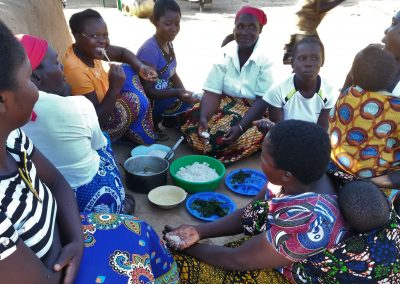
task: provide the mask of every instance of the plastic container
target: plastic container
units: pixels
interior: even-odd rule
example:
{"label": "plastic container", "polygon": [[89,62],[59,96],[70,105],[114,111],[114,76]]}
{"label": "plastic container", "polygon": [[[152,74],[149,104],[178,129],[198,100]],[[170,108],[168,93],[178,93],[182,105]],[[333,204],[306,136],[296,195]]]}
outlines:
{"label": "plastic container", "polygon": [[[170,166],[170,173],[174,184],[182,188],[190,193],[194,193],[208,191],[213,191],[218,188],[225,174],[226,170],[224,165],[218,160],[208,156],[202,155],[189,155],[176,159]],[[196,162],[202,163],[204,162],[208,163],[211,168],[215,169],[219,177],[211,181],[203,182],[192,182],[184,180],[176,176],[177,171],[182,167],[186,166],[191,165]]]}
{"label": "plastic container", "polygon": [[176,186],[168,185],[157,187],[151,190],[148,194],[148,198],[150,202],[159,207],[163,209],[171,209],[176,207],[180,204],[186,199],[187,193],[181,188]]}
{"label": "plastic container", "polygon": [[[164,158],[167,153],[171,150],[171,148],[165,145],[161,144],[153,144],[149,146],[139,145],[132,149],[131,154],[132,157],[140,155],[148,155],[159,156],[151,153],[155,153],[155,151],[161,151],[165,153],[163,157],[161,158]],[[172,154],[171,158],[175,155],[173,154]]]}
{"label": "plastic container", "polygon": [[193,203],[196,199],[198,199],[206,201],[214,200],[222,203],[221,206],[222,207],[228,210],[227,215],[232,213],[232,212],[236,210],[236,205],[232,199],[228,196],[224,194],[213,192],[201,192],[194,194],[189,197],[186,202],[186,208],[189,213],[195,217],[202,220],[207,221],[215,221],[221,218],[223,218],[216,215],[214,215],[206,217],[204,216],[199,212],[191,207]]}
{"label": "plastic container", "polygon": [[[248,168],[244,168],[242,169],[238,169],[231,172],[226,176],[225,180],[225,184],[227,188],[236,193],[243,195],[250,196],[254,196],[258,194],[260,190],[264,187],[268,180],[265,174],[259,170]],[[248,175],[248,177],[240,182],[236,182],[233,180],[234,176],[241,172]]]}

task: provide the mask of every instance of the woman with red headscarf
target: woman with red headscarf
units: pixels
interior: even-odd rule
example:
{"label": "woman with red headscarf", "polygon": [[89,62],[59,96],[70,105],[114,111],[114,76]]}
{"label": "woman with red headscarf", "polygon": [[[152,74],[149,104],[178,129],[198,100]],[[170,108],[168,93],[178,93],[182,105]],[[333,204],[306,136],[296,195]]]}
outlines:
{"label": "woman with red headscarf", "polygon": [[80,212],[99,212],[131,214],[134,208],[134,198],[130,195],[126,194],[111,146],[101,131],[95,109],[88,99],[82,96],[71,96],[71,89],[66,80],[55,51],[45,40],[31,35],[19,35],[18,37],[26,52],[32,67],[32,74],[31,79],[40,91],[39,99],[34,108],[34,114],[30,121],[22,128],[38,149],[53,163],[66,179],[73,189],[78,202]]}
{"label": "woman with red headscarf", "polygon": [[260,9],[249,6],[244,6],[237,13],[233,32],[235,41],[230,42],[222,48],[221,60],[213,65],[203,87],[204,92],[201,102],[195,105],[187,115],[187,120],[181,129],[189,143],[196,152],[213,156],[226,164],[230,164],[259,150],[263,134],[251,125],[253,121],[262,117],[268,107],[261,97],[268,91],[273,82],[272,61],[264,53],[259,38],[262,28],[267,22],[266,14]]}

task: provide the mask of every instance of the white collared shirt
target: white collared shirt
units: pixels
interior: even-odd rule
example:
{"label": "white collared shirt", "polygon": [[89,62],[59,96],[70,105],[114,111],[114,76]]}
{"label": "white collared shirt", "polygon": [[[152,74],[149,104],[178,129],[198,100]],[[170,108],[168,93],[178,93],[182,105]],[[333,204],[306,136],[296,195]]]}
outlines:
{"label": "white collared shirt", "polygon": [[[295,119],[317,123],[320,114],[323,109],[331,109],[335,104],[339,94],[328,82],[321,77],[321,83],[320,87],[321,97],[316,92],[312,98],[304,98],[300,92],[296,90],[294,83],[294,73],[293,73],[283,81],[272,87],[269,91],[263,98],[269,104],[277,108],[282,108],[284,113],[284,120]],[[286,100],[286,99],[290,92],[291,94],[290,99]]]}
{"label": "white collared shirt", "polygon": [[218,94],[223,94],[240,98],[254,99],[258,96],[264,96],[264,95],[272,85],[274,81],[273,76],[273,61],[265,55],[265,50],[261,45],[259,39],[254,48],[253,52],[241,69],[240,68],[238,53],[238,46],[236,41],[232,41],[222,48],[222,55],[220,60],[212,66],[205,83],[202,89]]}

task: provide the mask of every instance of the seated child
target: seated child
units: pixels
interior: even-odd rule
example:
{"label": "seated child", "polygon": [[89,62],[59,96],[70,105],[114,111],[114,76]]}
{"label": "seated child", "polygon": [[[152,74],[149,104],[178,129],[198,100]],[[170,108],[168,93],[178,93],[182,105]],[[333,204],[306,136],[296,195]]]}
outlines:
{"label": "seated child", "polygon": [[[295,46],[293,50],[293,73],[286,79],[273,87],[265,94],[263,98],[268,104],[269,117],[272,122],[276,123],[282,120],[294,119],[307,121],[317,123],[328,130],[328,117],[330,109],[334,106],[337,98],[333,87],[320,77],[319,72],[324,62],[324,47],[320,40],[316,38],[308,37],[299,41]],[[269,123],[265,123],[266,119],[254,123],[264,133],[268,131]]]}
{"label": "seated child", "polygon": [[384,195],[376,185],[367,181],[357,180],[345,184],[339,192],[338,198],[340,209],[348,225],[357,233],[364,233],[381,227],[387,224],[390,218],[390,210],[388,201]]}
{"label": "seated child", "polygon": [[400,147],[398,130],[400,126],[400,116],[399,99],[386,91],[397,72],[397,62],[393,55],[382,49],[382,45],[372,44],[358,52],[352,65],[351,74],[353,85],[347,89],[343,90],[329,116],[329,132],[331,139],[332,152],[331,156],[332,164],[336,168],[329,171],[338,177],[340,172],[359,178],[368,179],[382,189],[389,196],[392,189],[400,189],[400,181],[394,177],[400,173],[399,155]]}

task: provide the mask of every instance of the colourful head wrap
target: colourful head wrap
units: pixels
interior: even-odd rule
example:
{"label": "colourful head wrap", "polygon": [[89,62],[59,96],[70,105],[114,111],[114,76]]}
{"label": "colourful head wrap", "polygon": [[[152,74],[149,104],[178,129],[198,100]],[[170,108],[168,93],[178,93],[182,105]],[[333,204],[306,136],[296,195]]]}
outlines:
{"label": "colourful head wrap", "polygon": [[40,38],[35,36],[25,34],[21,34],[16,36],[17,38],[23,46],[30,62],[32,67],[32,70],[35,70],[39,65],[43,59],[46,53],[48,48],[48,44],[46,40]]}
{"label": "colourful head wrap", "polygon": [[263,26],[267,23],[267,17],[266,15],[261,9],[250,6],[244,6],[237,12],[235,20],[236,21],[240,15],[245,14],[250,14],[256,17],[260,25]]}

